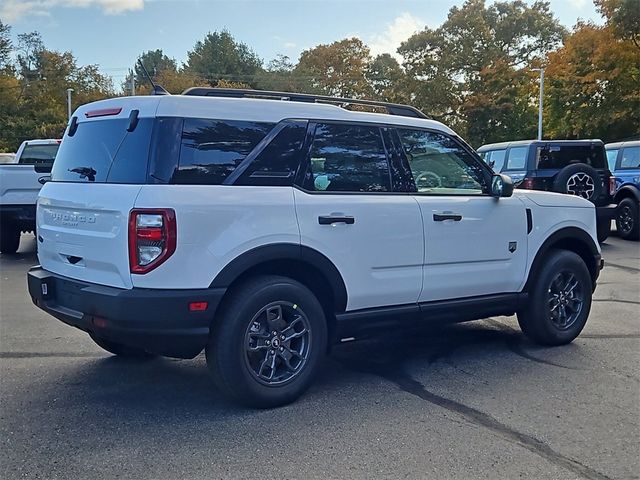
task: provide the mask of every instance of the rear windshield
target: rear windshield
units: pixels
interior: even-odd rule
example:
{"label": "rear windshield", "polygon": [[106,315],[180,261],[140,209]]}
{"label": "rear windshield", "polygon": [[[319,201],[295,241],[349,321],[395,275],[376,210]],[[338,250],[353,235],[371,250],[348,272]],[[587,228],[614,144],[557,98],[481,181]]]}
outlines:
{"label": "rear windshield", "polygon": [[126,131],[131,121],[127,118],[120,118],[83,122],[79,123],[73,136],[65,135],[52,170],[52,181],[111,183],[129,183],[142,184],[146,183],[150,140],[154,119],[140,118],[133,132]]}
{"label": "rear windshield", "polygon": [[60,145],[56,143],[54,144],[26,145],[22,152],[18,162],[19,164],[36,165],[51,165],[56,157]]}
{"label": "rear windshield", "polygon": [[606,163],[604,147],[601,145],[586,145],[582,146],[562,145],[550,145],[552,146],[538,147],[537,152],[537,160],[538,169],[561,169],[569,165],[577,163],[585,163],[597,169],[605,168]]}

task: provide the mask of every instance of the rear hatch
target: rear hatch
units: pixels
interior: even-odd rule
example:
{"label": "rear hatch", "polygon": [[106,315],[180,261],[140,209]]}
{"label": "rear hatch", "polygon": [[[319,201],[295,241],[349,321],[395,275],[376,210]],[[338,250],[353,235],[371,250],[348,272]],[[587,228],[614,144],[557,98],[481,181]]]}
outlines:
{"label": "rear hatch", "polygon": [[38,255],[40,263],[46,270],[78,280],[121,288],[132,288],[128,254],[128,218],[142,185],[146,183],[150,143],[158,99],[153,97],[129,98],[97,102],[80,108],[74,115],[66,131],[51,173],[52,179],[42,189],[38,198],[37,221]]}

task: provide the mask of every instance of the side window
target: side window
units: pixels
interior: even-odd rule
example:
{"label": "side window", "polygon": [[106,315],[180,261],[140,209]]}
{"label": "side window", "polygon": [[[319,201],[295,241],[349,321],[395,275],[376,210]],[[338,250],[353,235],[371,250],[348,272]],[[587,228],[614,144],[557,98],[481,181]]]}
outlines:
{"label": "side window", "polygon": [[515,147],[510,149],[506,163],[506,170],[522,170],[526,169],[526,162],[529,149],[528,145],[523,147]]}
{"label": "side window", "polygon": [[368,192],[382,192],[391,191],[389,167],[379,128],[358,125],[336,124],[317,124],[310,152],[309,170],[305,176],[304,187],[309,190],[320,191]]}
{"label": "side window", "polygon": [[492,163],[492,167],[495,172],[499,173],[502,169],[504,165],[506,150],[502,149],[504,150],[499,150],[493,151],[490,159]]}
{"label": "side window", "polygon": [[615,150],[607,150],[606,153],[609,170],[612,172],[615,170],[617,156],[619,151],[618,149],[613,149]]}
{"label": "side window", "polygon": [[620,167],[622,169],[631,169],[640,168],[640,147],[625,147],[623,151]]}
{"label": "side window", "polygon": [[301,122],[286,125],[257,156],[234,184],[239,185],[268,186],[291,186],[299,164],[300,154],[305,138],[307,124]]}
{"label": "side window", "polygon": [[273,124],[266,123],[235,121],[223,121],[204,119],[185,119],[183,128],[181,145],[179,166],[173,176],[172,183],[183,184],[197,184],[220,185],[264,137],[273,128]]}
{"label": "side window", "polygon": [[480,163],[450,137],[437,133],[418,130],[399,129],[398,131],[417,189],[418,193],[451,194],[467,195],[472,194],[480,194],[486,191],[484,171]]}

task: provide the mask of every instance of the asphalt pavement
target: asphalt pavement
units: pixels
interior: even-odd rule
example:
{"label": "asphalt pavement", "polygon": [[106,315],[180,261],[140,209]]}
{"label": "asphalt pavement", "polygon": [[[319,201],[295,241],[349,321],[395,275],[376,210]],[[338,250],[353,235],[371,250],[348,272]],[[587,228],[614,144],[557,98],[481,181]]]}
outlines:
{"label": "asphalt pavement", "polygon": [[98,348],[86,334],[63,324],[33,306],[26,290],[25,271],[36,262],[34,237],[24,234],[19,255],[0,257],[0,478],[93,479],[337,478],[456,478],[615,479],[640,477],[640,243],[611,238],[602,246],[606,266],[601,276],[589,320],[581,336],[568,346],[543,349],[526,341],[513,317],[499,317],[436,329],[390,332],[376,338],[339,345],[327,359],[317,382],[304,397],[290,406],[264,411],[241,409],[226,402],[211,384],[202,354],[193,360],[158,359],[135,361],[119,359]]}

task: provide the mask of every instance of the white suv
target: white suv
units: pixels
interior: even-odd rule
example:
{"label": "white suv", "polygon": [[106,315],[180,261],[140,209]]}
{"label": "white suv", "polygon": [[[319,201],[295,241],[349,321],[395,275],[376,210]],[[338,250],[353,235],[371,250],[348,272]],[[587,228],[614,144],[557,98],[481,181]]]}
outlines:
{"label": "white suv", "polygon": [[271,407],[295,400],[309,385],[330,345],[394,323],[457,322],[515,313],[525,334],[535,342],[553,346],[570,342],[582,331],[590,311],[592,291],[602,265],[593,204],[579,197],[534,191],[514,191],[509,177],[494,174],[452,130],[407,106],[368,102],[386,110],[386,114],[347,110],[344,105],[367,102],[306,95],[193,88],[182,95],[115,98],[79,107],[68,126],[51,175],[39,195],[37,217],[39,265],[28,272],[29,291],[36,305],[64,322],[87,332],[97,344],[112,353],[125,356],[162,355],[192,359],[204,349],[216,385],[235,401],[255,407]]}

